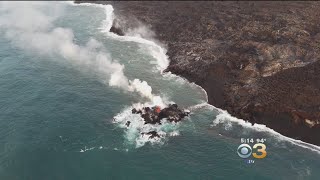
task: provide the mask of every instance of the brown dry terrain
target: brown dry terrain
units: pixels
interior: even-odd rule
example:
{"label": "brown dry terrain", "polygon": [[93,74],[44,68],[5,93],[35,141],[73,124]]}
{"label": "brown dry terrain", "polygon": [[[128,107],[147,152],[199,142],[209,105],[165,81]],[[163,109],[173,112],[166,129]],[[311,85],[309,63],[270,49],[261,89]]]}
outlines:
{"label": "brown dry terrain", "polygon": [[[217,107],[228,110],[232,115],[249,121],[253,123],[261,123],[287,136],[315,144],[320,145],[320,63],[319,59],[320,51],[320,2],[200,2],[135,2],[99,2],[113,5],[116,17],[112,31],[121,34],[136,30],[143,24],[156,33],[154,38],[167,45],[170,64],[167,70],[184,77],[190,81],[194,82],[201,86],[207,91],[209,98],[209,103]],[[149,33],[145,38],[151,38]]]}

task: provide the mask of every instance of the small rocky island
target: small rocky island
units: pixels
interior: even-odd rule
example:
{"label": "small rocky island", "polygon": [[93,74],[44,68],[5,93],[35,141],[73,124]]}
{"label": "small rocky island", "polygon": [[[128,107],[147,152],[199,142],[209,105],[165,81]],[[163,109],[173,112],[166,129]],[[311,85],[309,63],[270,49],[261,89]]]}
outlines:
{"label": "small rocky island", "polygon": [[[161,121],[164,120],[171,122],[175,122],[176,123],[182,120],[187,116],[189,116],[190,112],[189,110],[184,110],[179,108],[177,104],[171,104],[164,108],[162,110],[160,106],[147,107],[143,107],[142,109],[140,109],[133,108],[132,111],[133,114],[140,114],[146,124],[161,124]],[[140,133],[143,135],[150,135],[149,138],[151,138],[160,137],[158,133],[155,131],[151,131],[146,133]],[[129,127],[131,123],[130,121],[127,121],[125,125]]]}
{"label": "small rocky island", "polygon": [[[181,121],[184,117],[188,116],[190,112],[187,110],[183,110],[179,108],[177,104],[170,104],[168,107],[161,109],[160,106],[148,107],[144,107],[141,109],[139,109],[133,108],[132,111],[133,114],[140,114],[143,119],[145,122],[145,124],[161,124],[161,120],[165,119],[170,122],[177,122]],[[128,126],[130,125],[130,121],[127,121],[126,125]]]}

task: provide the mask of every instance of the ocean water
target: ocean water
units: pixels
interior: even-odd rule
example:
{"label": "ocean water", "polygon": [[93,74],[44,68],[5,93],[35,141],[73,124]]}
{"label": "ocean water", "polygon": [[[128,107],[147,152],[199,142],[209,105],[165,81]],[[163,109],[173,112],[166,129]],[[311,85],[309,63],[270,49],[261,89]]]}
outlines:
{"label": "ocean water", "polygon": [[[161,73],[168,63],[164,49],[154,42],[136,37],[120,37],[107,32],[112,22],[112,6],[75,5],[71,3],[59,2],[44,3],[38,2],[0,3],[0,180],[60,180],[140,179],[301,179],[320,179],[320,147],[285,137],[262,125],[252,126],[244,121],[230,116],[227,112],[206,104],[206,93],[199,87],[169,73]],[[158,104],[163,106],[174,101],[181,107],[191,110],[191,116],[178,124],[165,123],[156,126],[144,125],[139,117],[130,113],[132,107]],[[241,138],[265,139],[267,155],[264,159],[256,159],[251,156],[245,160],[238,156],[237,151]],[[140,133],[155,130],[162,136],[157,139],[150,139]],[[132,122],[128,128],[124,125],[128,120]],[[254,160],[254,163],[248,163],[247,159]]]}

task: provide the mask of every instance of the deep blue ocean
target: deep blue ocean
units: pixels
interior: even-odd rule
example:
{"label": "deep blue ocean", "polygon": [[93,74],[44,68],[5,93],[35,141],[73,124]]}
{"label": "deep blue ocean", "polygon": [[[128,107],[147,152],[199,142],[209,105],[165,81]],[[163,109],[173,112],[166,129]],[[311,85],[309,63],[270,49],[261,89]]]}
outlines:
{"label": "deep blue ocean", "polygon": [[[206,94],[200,87],[170,73],[161,73],[168,63],[164,48],[150,39],[146,40],[138,37],[120,37],[107,32],[112,22],[112,6],[77,5],[64,2],[0,2],[0,180],[95,180],[118,179],[181,179],[185,180],[208,179],[320,179],[320,147],[287,138],[262,125],[252,126],[244,121],[230,116],[227,112],[206,104]],[[191,110],[191,116],[178,123],[164,123],[160,125],[144,125],[139,117],[130,113],[131,107],[160,104],[165,104],[176,102],[180,107]],[[252,147],[257,139],[265,139],[267,157],[258,160],[252,156],[245,159],[238,156],[237,149],[241,142],[241,138],[249,139],[248,144]],[[150,139],[140,133],[155,130],[162,136],[157,139]],[[124,126],[127,120],[132,121],[129,127]],[[134,87],[133,79],[137,79]]]}

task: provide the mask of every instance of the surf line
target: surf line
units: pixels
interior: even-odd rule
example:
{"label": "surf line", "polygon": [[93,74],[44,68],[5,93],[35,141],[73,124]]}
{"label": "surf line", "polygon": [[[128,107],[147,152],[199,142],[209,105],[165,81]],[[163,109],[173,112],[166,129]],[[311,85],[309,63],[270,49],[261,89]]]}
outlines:
{"label": "surf line", "polygon": [[[107,36],[116,39],[120,41],[129,41],[149,45],[154,48],[151,48],[151,55],[156,59],[158,64],[158,68],[163,76],[164,75],[163,71],[167,68],[169,64],[169,60],[166,54],[166,50],[162,47],[154,42],[140,37],[130,36],[118,36],[117,34],[110,32],[110,30],[113,24],[114,19],[113,6],[109,4],[108,5],[89,3],[83,3],[77,4],[72,1],[71,5],[80,6],[90,6],[102,8],[105,10],[106,17],[101,28],[100,28],[103,33],[106,33]],[[244,127],[254,129],[254,130],[267,132],[276,136],[281,140],[284,140],[292,144],[303,148],[308,149],[319,154],[320,154],[320,146],[318,146],[298,140],[285,136],[262,124],[258,124],[252,125],[244,120],[232,116],[226,111],[211,105],[207,103],[204,104],[199,104],[203,107],[208,107],[213,110],[217,110],[219,113],[214,121],[223,121],[227,120],[238,124]],[[205,92],[206,98],[208,103],[208,97],[207,93],[201,86],[197,85],[200,88]],[[185,81],[188,82],[184,77],[176,76],[181,78]],[[193,82],[189,84],[194,84]]]}
{"label": "surf line", "polygon": [[[217,120],[219,120],[218,118],[227,118],[229,121],[237,123],[243,127],[252,128],[256,130],[264,131],[274,135],[281,139],[281,140],[285,140],[291,143],[300,147],[305,148],[318,153],[319,155],[320,153],[320,147],[315,145],[311,144],[285,136],[262,124],[260,124],[250,125],[252,124],[242,119],[239,119],[230,115],[227,111],[213,106],[207,103],[206,102],[206,104],[221,113],[217,116]],[[163,62],[167,64],[165,67],[160,65],[161,68],[163,68],[161,72],[169,65],[169,61],[167,56],[166,55],[166,50],[162,47],[154,42],[140,37],[126,36],[120,36],[108,31],[111,29],[113,22],[114,18],[113,9],[111,5],[110,4],[110,8],[106,8],[106,22],[105,27],[103,31],[104,32],[108,35],[118,40],[128,41],[132,41],[145,44],[150,45],[159,49],[161,55],[160,57],[154,56],[158,61],[159,62]],[[208,97],[207,93],[202,87],[197,85],[200,88],[205,92],[207,102],[208,102]],[[184,81],[188,82],[186,79],[182,78]]]}
{"label": "surf line", "polygon": [[102,23],[102,25],[99,29],[109,37],[121,41],[131,42],[135,42],[141,44],[149,45],[150,51],[151,56],[156,59],[157,63],[157,68],[160,72],[162,76],[172,78],[176,78],[176,81],[183,81],[183,82],[200,89],[204,94],[205,96],[206,102],[208,102],[208,96],[206,91],[200,86],[194,83],[190,83],[188,80],[183,77],[175,75],[170,72],[163,73],[163,72],[169,65],[169,59],[167,55],[166,54],[167,50],[163,47],[155,42],[140,37],[124,35],[125,36],[120,36],[114,33],[110,32],[110,30],[113,24],[114,20],[115,17],[113,12],[114,12],[113,6],[109,4],[105,5],[104,4],[86,3],[81,3],[77,4],[72,1],[67,1],[69,5],[70,4],[74,6],[88,6],[100,8],[104,9],[106,17],[105,18]]}

